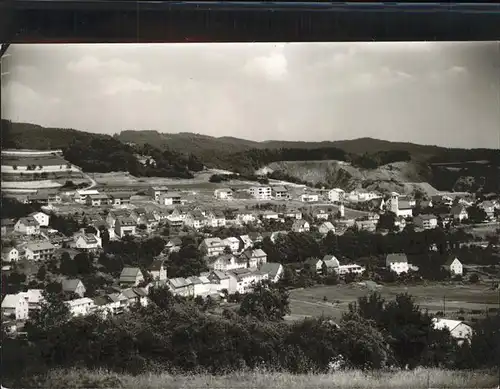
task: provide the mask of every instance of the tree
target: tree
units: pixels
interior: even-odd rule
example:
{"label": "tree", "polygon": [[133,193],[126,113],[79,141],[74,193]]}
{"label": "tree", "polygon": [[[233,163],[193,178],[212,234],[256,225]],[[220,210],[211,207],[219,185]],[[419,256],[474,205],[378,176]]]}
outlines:
{"label": "tree", "polygon": [[474,274],[471,274],[469,278],[469,282],[474,284],[478,283],[480,279],[479,278],[478,274],[476,273],[472,273]]}
{"label": "tree", "polygon": [[71,317],[69,308],[66,304],[61,293],[55,293],[44,291],[43,293],[42,291],[43,299],[40,305],[40,309],[34,311],[26,325],[26,329],[30,340],[34,341],[43,339],[48,334],[57,329],[58,326],[70,320]]}
{"label": "tree", "polygon": [[43,281],[44,281],[45,277],[46,277],[47,271],[44,265],[42,265],[38,270],[36,276],[38,280]]}
{"label": "tree", "polygon": [[242,316],[251,316],[263,321],[278,321],[283,320],[284,316],[290,313],[288,292],[286,292],[284,288],[275,286],[264,282],[255,286],[253,292],[247,294],[244,298],[239,309],[239,314]]}
{"label": "tree", "polygon": [[396,214],[392,212],[386,212],[382,214],[381,213],[379,220],[377,224],[377,230],[384,230],[395,231],[396,229],[395,223],[396,219]]}
{"label": "tree", "polygon": [[481,208],[476,205],[474,205],[467,208],[468,217],[468,221],[472,223],[480,223],[484,222],[487,218],[487,215],[485,211]]}
{"label": "tree", "polygon": [[225,246],[224,250],[224,254],[228,254],[228,255],[232,254],[232,251],[230,247],[229,246]]}
{"label": "tree", "polygon": [[77,275],[78,273],[78,268],[76,265],[75,261],[71,259],[70,255],[66,252],[62,255],[59,269],[60,273],[64,275],[72,277]]}
{"label": "tree", "polygon": [[80,253],[75,256],[73,260],[75,268],[77,274],[83,275],[87,275],[93,272],[93,259],[91,255],[87,253]]}

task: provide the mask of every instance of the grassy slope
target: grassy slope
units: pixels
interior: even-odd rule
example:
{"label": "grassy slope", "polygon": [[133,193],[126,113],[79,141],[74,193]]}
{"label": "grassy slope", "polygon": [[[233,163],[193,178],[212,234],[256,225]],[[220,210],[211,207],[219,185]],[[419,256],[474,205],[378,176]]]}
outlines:
{"label": "grassy slope", "polygon": [[345,371],[328,374],[306,375],[294,375],[286,373],[248,372],[235,373],[222,376],[200,375],[193,375],[143,374],[136,377],[103,372],[93,372],[84,370],[56,371],[52,372],[43,380],[36,382],[37,387],[49,387],[53,389],[80,388],[128,388],[133,389],[140,388],[144,389],[211,388],[293,389],[312,388],[371,388],[401,389],[432,388],[495,388],[498,384],[498,372],[453,371],[434,369],[418,369],[413,371],[381,372],[365,373],[358,371]]}

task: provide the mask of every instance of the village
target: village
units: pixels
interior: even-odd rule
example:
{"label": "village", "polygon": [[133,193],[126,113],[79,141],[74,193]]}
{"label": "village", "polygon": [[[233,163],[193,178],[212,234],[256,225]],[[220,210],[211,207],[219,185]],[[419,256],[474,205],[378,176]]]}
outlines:
{"label": "village", "polygon": [[[263,240],[268,239],[274,243],[286,234],[316,233],[320,237],[341,235],[350,229],[376,234],[398,233],[410,227],[417,231],[430,230],[438,228],[458,228],[467,224],[471,207],[482,210],[484,219],[476,223],[494,228],[498,226],[500,203],[497,197],[477,202],[472,195],[455,197],[444,195],[421,198],[395,193],[377,193],[358,190],[347,193],[343,189],[320,190],[302,187],[254,185],[245,189],[217,188],[211,193],[210,208],[203,205],[203,199],[194,201],[180,191],[170,189],[166,186],[151,186],[138,192],[124,188],[84,189],[73,191],[40,191],[36,194],[11,196],[25,204],[40,204],[40,210],[16,219],[2,219],[2,270],[5,275],[22,269],[38,269],[27,275],[27,281],[33,281],[40,266],[65,255],[73,258],[80,253],[89,253],[96,257],[101,253],[106,242],[162,236],[166,242],[160,254],[145,268],[124,265],[109,289],[96,291],[89,298],[81,278],[58,278],[72,315],[77,316],[93,314],[118,315],[136,304],[147,306],[150,288],[165,286],[175,295],[226,302],[229,296],[250,293],[256,284],[265,281],[277,283],[284,277],[284,264],[270,261],[262,246]],[[22,333],[23,324],[43,300],[43,289],[26,287],[15,294],[5,294],[2,303],[2,320],[13,334]],[[335,274],[339,279],[362,280],[367,268],[355,258],[337,258],[333,253],[320,258],[312,256],[293,270],[299,273],[305,270],[325,276]],[[205,262],[207,271],[183,277],[170,277],[167,271],[169,257],[180,250],[186,237],[202,234],[197,249]],[[420,271],[402,251],[385,254],[384,270],[398,276]],[[68,236],[54,228],[51,218],[78,218],[81,228]],[[457,256],[450,255],[443,267],[451,278],[463,279],[464,267]],[[213,232],[242,226],[254,226],[248,234],[233,236],[219,236]],[[448,320],[448,325],[455,328],[461,321]],[[492,243],[483,240],[475,243],[485,246]],[[426,212],[413,215],[416,208]],[[385,224],[380,228],[381,218]]]}

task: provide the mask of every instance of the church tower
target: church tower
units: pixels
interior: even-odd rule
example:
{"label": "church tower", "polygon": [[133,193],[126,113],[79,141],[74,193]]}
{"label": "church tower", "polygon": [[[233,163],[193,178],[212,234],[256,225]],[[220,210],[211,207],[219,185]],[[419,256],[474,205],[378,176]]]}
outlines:
{"label": "church tower", "polygon": [[399,206],[398,201],[399,194],[395,192],[392,192],[391,194],[390,201],[390,205],[389,210],[397,215],[399,210]]}

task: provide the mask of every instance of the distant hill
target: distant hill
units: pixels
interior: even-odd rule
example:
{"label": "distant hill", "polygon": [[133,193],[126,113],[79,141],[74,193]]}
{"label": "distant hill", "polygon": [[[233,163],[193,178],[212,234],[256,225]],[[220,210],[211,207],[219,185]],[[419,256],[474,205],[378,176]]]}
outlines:
{"label": "distant hill", "polygon": [[[59,148],[63,149],[68,160],[88,171],[105,171],[125,169],[134,175],[157,175],[177,177],[190,177],[189,171],[199,171],[203,166],[252,174],[257,170],[270,164],[285,161],[326,161],[333,160],[344,161],[357,168],[372,170],[388,164],[402,162],[407,163],[412,171],[419,172],[418,177],[440,190],[473,190],[500,191],[500,151],[492,149],[455,149],[401,142],[393,142],[371,138],[362,138],[350,140],[311,142],[286,141],[274,140],[259,142],[231,137],[219,137],[190,133],[167,134],[156,131],[124,131],[113,136],[84,132],[71,129],[46,128],[32,124],[2,122],[2,147],[10,147],[40,149]],[[155,164],[145,167],[137,162],[135,154],[154,155]],[[293,167],[292,171],[302,171]]]}

